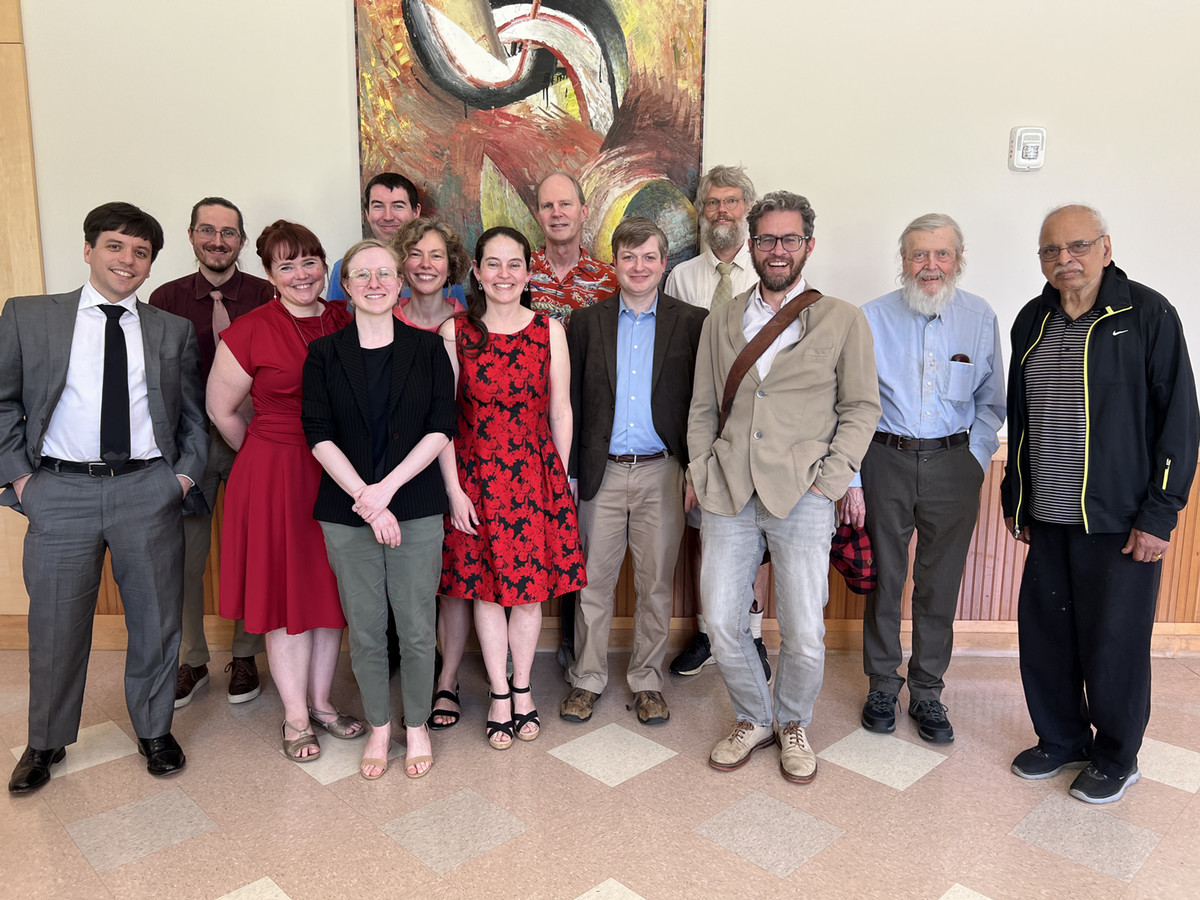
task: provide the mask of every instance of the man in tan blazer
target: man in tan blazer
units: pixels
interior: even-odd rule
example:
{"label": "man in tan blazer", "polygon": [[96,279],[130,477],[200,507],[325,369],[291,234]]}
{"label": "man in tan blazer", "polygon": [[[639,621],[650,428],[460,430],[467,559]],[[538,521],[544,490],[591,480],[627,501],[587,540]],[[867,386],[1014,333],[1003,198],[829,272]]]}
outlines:
{"label": "man in tan blazer", "polygon": [[[871,331],[860,309],[825,295],[806,308],[769,344],[742,378],[723,429],[718,433],[719,414],[727,377],[741,351],[788,302],[809,288],[801,273],[814,248],[812,208],[805,197],[779,190],[758,200],[748,215],[752,260],[760,282],[708,316],[701,337],[688,430],[690,488],[703,509],[701,595],[714,656],[728,688],[737,722],[729,736],[715,745],[709,765],[722,771],[740,768],[755,750],[778,741],[782,775],[791,782],[808,783],[816,774],[816,759],[805,734],[823,678],[823,609],[827,601],[830,540],[835,527],[835,502],[843,496],[867,449],[881,412]],[[751,637],[746,599],[766,548],[773,558],[781,646],[773,697]]]}

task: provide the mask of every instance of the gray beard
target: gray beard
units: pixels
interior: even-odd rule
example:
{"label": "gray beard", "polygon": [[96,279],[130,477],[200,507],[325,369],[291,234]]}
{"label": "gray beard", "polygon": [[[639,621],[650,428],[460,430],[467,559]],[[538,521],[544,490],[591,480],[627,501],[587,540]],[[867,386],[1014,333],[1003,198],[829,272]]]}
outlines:
{"label": "gray beard", "polygon": [[954,296],[957,289],[957,276],[949,276],[943,281],[942,286],[938,292],[932,295],[927,294],[921,287],[919,280],[905,272],[902,276],[902,285],[901,290],[903,299],[907,306],[915,312],[931,317],[938,316]]}
{"label": "gray beard", "polygon": [[749,237],[748,226],[744,218],[733,223],[714,225],[701,216],[700,221],[700,233],[703,243],[715,252],[727,250],[747,242]]}

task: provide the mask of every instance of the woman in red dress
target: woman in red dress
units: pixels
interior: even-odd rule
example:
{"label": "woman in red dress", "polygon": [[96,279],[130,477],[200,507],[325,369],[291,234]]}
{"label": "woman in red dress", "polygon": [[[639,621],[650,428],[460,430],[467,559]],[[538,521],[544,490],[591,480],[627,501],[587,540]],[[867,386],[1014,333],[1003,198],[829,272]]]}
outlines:
{"label": "woman in red dress", "polygon": [[[327,271],[324,251],[315,235],[303,226],[280,220],[264,229],[255,246],[277,295],[271,302],[238,318],[221,336],[207,388],[207,413],[232,448],[239,451],[227,484],[221,548],[220,611],[225,618],[244,618],[246,631],[265,634],[269,666],[284,705],[282,742],[285,754],[299,763],[315,760],[321,749],[310,725],[344,740],[366,734],[361,721],[339,713],[329,697],[345,624],[335,578],[329,565],[322,532],[312,513],[322,469],[308,449],[300,418],[302,369],[311,340],[339,330],[351,321],[349,314],[322,301]],[[253,402],[252,418],[245,406],[247,397]]]}
{"label": "woman in red dress", "polygon": [[[440,329],[457,378],[461,413],[457,438],[439,457],[450,503],[440,594],[474,600],[475,623],[490,684],[491,702],[486,729],[490,745],[499,750],[511,748],[513,736],[529,742],[538,736],[540,724],[531,694],[530,673],[542,620],[541,603],[587,585],[574,505],[565,473],[572,435],[572,416],[569,392],[570,371],[564,328],[556,321],[526,307],[531,249],[523,235],[508,227],[486,230],[477,244],[467,313],[447,321]],[[506,657],[511,650],[513,670],[511,683],[506,678]]]}

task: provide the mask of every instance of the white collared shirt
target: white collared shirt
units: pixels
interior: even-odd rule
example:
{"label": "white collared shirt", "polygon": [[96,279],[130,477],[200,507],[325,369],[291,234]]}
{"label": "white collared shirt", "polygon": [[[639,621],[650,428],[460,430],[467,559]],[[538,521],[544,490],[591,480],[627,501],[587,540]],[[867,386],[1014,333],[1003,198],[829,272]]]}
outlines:
{"label": "white collared shirt", "polygon": [[[100,461],[100,425],[107,316],[98,308],[109,303],[89,282],[83,286],[74,328],[65,386],[45,433],[41,455],[76,462]],[[135,294],[119,302],[130,313],[120,316],[120,321],[125,337],[129,371],[131,459],[148,459],[163,456],[154,438],[147,391],[143,340]]]}
{"label": "white collared shirt", "polygon": [[[668,277],[665,288],[665,293],[692,305],[706,309],[710,308],[712,298],[720,279],[716,266],[719,261],[710,249],[706,248],[703,253],[674,267]],[[733,260],[730,274],[733,298],[752,287],[758,280],[747,244],[743,243]]]}
{"label": "white collared shirt", "polygon": [[[743,322],[744,336],[749,343],[773,317],[776,313],[762,300],[761,285],[756,285],[747,301]],[[801,328],[798,316],[783,330],[758,358],[756,365],[761,380],[766,377],[777,354],[800,340]],[[801,278],[797,285],[786,294],[780,308],[807,288],[805,279]]]}

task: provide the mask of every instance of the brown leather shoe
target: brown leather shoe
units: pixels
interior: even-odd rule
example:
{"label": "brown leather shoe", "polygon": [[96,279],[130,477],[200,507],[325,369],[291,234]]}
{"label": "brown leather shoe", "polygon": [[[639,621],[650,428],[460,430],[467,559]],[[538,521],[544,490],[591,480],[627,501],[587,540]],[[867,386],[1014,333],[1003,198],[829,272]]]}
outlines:
{"label": "brown leather shoe", "polygon": [[174,703],[174,708],[178,709],[190,703],[194,696],[196,690],[209,682],[210,678],[207,665],[195,667],[185,664],[180,664],[178,668],[176,696]]}
{"label": "brown leather shoe", "polygon": [[230,673],[228,696],[229,703],[236,704],[253,700],[261,694],[261,686],[254,657],[234,657],[225,668],[225,672]]}
{"label": "brown leather shoe", "polygon": [[642,724],[649,725],[665,724],[670,716],[669,708],[662,693],[658,691],[637,691],[635,695],[635,708],[638,719]]}
{"label": "brown leather shoe", "polygon": [[599,694],[581,688],[573,688],[560,705],[560,717],[566,720],[576,722],[585,722],[592,717],[595,703],[599,698]]}

